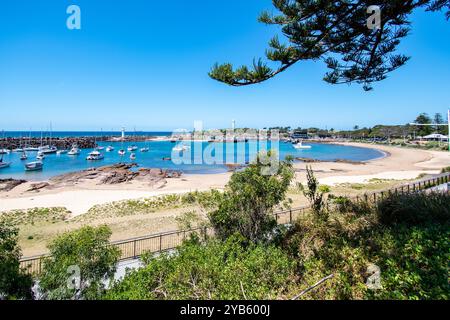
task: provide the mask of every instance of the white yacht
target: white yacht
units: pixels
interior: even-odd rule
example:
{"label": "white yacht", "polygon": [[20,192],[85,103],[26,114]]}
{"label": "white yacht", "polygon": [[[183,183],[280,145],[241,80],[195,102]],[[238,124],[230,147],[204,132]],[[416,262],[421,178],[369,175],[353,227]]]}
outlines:
{"label": "white yacht", "polygon": [[312,147],[308,145],[303,145],[302,141],[299,142],[293,145],[294,148],[297,149],[311,149]]}
{"label": "white yacht", "polygon": [[9,162],[4,162],[3,159],[0,159],[0,169],[2,169],[10,166],[11,163]]}
{"label": "white yacht", "polygon": [[114,151],[114,147],[113,146],[109,146],[106,148],[106,152],[110,152]]}
{"label": "white yacht", "polygon": [[10,152],[10,150],[6,149],[2,148],[4,149],[0,149],[0,154],[9,154]]}
{"label": "white yacht", "polygon": [[132,145],[128,147],[127,150],[131,152],[134,151],[135,151],[139,148],[135,145]]}
{"label": "white yacht", "polygon": [[25,170],[28,171],[33,171],[42,170],[43,168],[43,162],[41,161],[36,161],[32,162],[25,164]]}
{"label": "white yacht", "polygon": [[94,161],[105,159],[104,158],[103,154],[96,150],[95,150],[91,152],[90,152],[85,160]]}
{"label": "white yacht", "polygon": [[176,146],[175,146],[172,150],[176,152],[181,152],[186,151],[190,149],[190,147],[185,145],[178,145]]}
{"label": "white yacht", "polygon": [[71,150],[66,154],[71,155],[79,155],[80,153],[80,149],[76,146],[72,146]]}
{"label": "white yacht", "polygon": [[55,146],[44,146],[39,148],[39,152],[41,152],[45,154],[49,154],[56,153],[57,151],[57,147]]}
{"label": "white yacht", "polygon": [[26,152],[24,151],[23,151],[21,156],[20,159],[20,160],[24,161],[22,160],[27,160],[28,157]]}
{"label": "white yacht", "polygon": [[121,156],[125,155],[126,151],[122,149],[121,148],[118,152],[119,155]]}
{"label": "white yacht", "polygon": [[136,154],[135,153],[131,153],[130,158],[130,160],[135,160],[136,158]]}
{"label": "white yacht", "polygon": [[143,147],[145,148],[141,148],[140,151],[141,152],[148,152],[149,150],[149,148],[147,147]]}
{"label": "white yacht", "polygon": [[63,150],[59,150],[57,151],[57,155],[66,154],[68,153],[68,150],[64,149]]}
{"label": "white yacht", "polygon": [[36,159],[40,161],[44,159],[45,157],[44,153],[41,151],[40,150],[37,154],[37,155]]}

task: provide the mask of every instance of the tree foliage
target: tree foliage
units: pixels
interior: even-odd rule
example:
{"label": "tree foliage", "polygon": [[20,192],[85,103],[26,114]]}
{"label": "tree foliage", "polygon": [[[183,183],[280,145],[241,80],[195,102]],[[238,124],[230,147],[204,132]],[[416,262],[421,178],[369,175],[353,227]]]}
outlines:
{"label": "tree foliage", "polygon": [[[262,82],[279,74],[300,61],[321,60],[326,64],[330,71],[325,74],[324,80],[330,84],[351,83],[362,84],[365,90],[372,90],[371,84],[385,79],[389,73],[404,65],[410,57],[395,53],[400,41],[410,33],[409,17],[415,9],[422,7],[429,11],[438,11],[450,7],[450,0],[381,0],[376,2],[365,0],[272,0],[277,13],[262,12],[258,20],[264,24],[278,26],[287,41],[281,42],[277,34],[269,43],[269,48],[266,52],[267,59],[279,65],[274,69],[260,59],[254,60],[251,67],[243,66],[236,69],[229,63],[214,65],[209,74],[211,78],[233,86],[243,86]],[[380,28],[372,30],[367,27],[367,7],[376,4],[381,8],[381,23]],[[450,18],[449,10],[445,17]]]}
{"label": "tree foliage", "polygon": [[294,277],[295,263],[281,250],[273,246],[266,246],[253,244],[247,245],[245,240],[237,236],[233,236],[224,241],[217,240],[209,240],[206,244],[202,244],[195,238],[185,242],[178,250],[176,254],[163,254],[157,257],[147,257],[143,268],[131,272],[121,281],[116,283],[107,293],[105,298],[115,300],[184,299],[228,299],[274,299],[283,292]]}
{"label": "tree foliage", "polygon": [[232,175],[224,193],[220,200],[216,210],[210,212],[209,217],[211,223],[215,230],[217,236],[224,239],[236,233],[240,234],[246,239],[253,242],[261,241],[265,239],[270,231],[276,226],[276,221],[273,215],[274,208],[282,203],[285,199],[288,188],[293,177],[292,163],[292,159],[288,159],[280,162],[275,173],[272,175],[265,174],[265,169],[268,163],[262,159],[273,156],[269,151],[267,155],[259,154],[255,162],[251,164],[241,172],[236,172]]}
{"label": "tree foliage", "polygon": [[[42,290],[43,298],[50,299],[93,299],[99,297],[104,289],[106,283],[114,274],[120,253],[117,247],[109,245],[109,239],[111,235],[110,229],[106,226],[94,227],[87,226],[77,230],[63,234],[54,240],[48,247],[50,251],[50,256],[44,262],[44,270],[39,280],[39,284]],[[74,266],[79,267],[80,275],[79,285],[76,284],[76,279],[72,282],[72,272]],[[72,283],[72,287],[67,283]]]}
{"label": "tree foliage", "polygon": [[1,221],[0,224],[0,299],[24,299],[31,298],[31,289],[32,281],[31,277],[23,272],[20,267],[21,250],[17,243],[18,239],[18,229],[5,221]]}
{"label": "tree foliage", "polygon": [[304,195],[308,200],[310,202],[311,208],[315,218],[319,220],[326,220],[328,216],[325,195],[326,188],[321,188],[319,182],[315,176],[311,166],[306,167],[307,178],[307,182],[305,187],[299,182],[298,187],[302,190]]}

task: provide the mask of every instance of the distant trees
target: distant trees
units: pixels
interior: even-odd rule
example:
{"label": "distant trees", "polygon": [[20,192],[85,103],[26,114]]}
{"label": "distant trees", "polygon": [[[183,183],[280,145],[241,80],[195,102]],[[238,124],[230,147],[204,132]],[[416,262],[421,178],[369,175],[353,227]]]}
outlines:
{"label": "distant trees", "polygon": [[[433,129],[431,126],[418,126],[414,127],[416,128],[417,135],[422,136],[428,135],[432,133]],[[414,123],[421,124],[431,124],[431,119],[427,113],[421,113],[416,119]]]}
{"label": "distant trees", "polygon": [[31,277],[23,272],[20,267],[20,263],[21,251],[18,245],[18,229],[6,222],[0,220],[0,300],[5,299],[27,299],[31,298],[31,291],[32,281]]}

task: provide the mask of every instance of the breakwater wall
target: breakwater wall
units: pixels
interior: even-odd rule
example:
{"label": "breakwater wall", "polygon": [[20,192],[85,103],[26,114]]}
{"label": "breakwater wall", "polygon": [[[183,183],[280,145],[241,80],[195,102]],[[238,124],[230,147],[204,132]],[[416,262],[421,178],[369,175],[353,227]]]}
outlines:
{"label": "breakwater wall", "polygon": [[0,149],[4,148],[6,149],[13,150],[18,148],[31,147],[38,147],[42,145],[50,145],[55,146],[59,149],[69,149],[72,145],[76,144],[80,148],[84,149],[93,148],[97,145],[94,137],[85,137],[51,138],[47,137],[43,138],[15,138],[7,137],[9,138],[0,139]]}
{"label": "breakwater wall", "polygon": [[32,138],[26,137],[19,138],[17,137],[10,137],[0,138],[0,149],[6,149],[13,150],[18,148],[31,147],[38,147],[42,145],[50,145],[55,146],[59,149],[68,149],[75,144],[80,148],[87,149],[95,148],[97,146],[97,142],[101,141],[106,142],[118,142],[122,141],[129,142],[142,142],[156,138],[155,136],[139,136],[126,136],[123,140],[120,136],[114,137],[108,136],[96,137],[92,136],[80,137],[68,137],[60,138],[56,137],[50,138],[50,136],[41,138],[33,137]]}

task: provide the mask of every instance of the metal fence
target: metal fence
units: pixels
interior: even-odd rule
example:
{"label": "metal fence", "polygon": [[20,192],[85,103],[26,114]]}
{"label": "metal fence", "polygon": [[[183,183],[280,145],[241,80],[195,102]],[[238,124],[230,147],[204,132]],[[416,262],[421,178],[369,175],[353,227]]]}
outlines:
{"label": "metal fence", "polygon": [[[193,234],[196,234],[203,239],[214,234],[212,228],[197,228],[189,230],[180,230],[169,232],[155,234],[147,236],[111,242],[111,245],[115,246],[121,250],[121,255],[120,260],[136,259],[146,252],[155,253],[162,252],[173,249],[181,245],[184,240],[188,238]],[[358,200],[363,200],[376,202],[391,194],[401,194],[421,191],[435,186],[450,182],[450,173],[445,173],[432,177],[419,180],[392,188],[356,196],[351,198]],[[299,217],[306,214],[310,210],[310,206],[306,206],[280,211],[274,212],[275,218],[279,224],[285,224],[292,223]],[[49,255],[40,255],[21,259],[20,263],[21,267],[29,273],[36,274],[40,274],[43,267],[43,259]]]}

